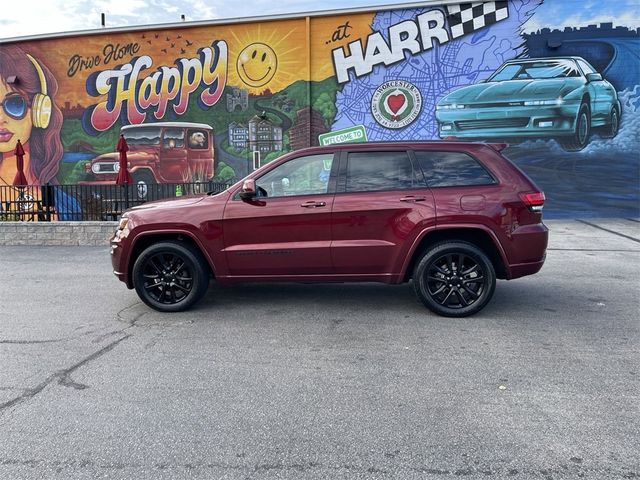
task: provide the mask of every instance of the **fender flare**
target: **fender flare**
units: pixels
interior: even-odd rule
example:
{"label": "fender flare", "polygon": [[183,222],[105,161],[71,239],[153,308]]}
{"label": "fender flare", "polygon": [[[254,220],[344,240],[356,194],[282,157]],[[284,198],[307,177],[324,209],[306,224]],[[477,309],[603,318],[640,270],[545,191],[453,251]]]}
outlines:
{"label": "fender flare", "polygon": [[444,227],[433,226],[423,229],[413,242],[403,263],[401,271],[401,278],[405,278],[408,272],[407,271],[420,245],[426,236],[434,232],[445,232],[449,230],[467,229],[468,230],[481,230],[489,236],[493,245],[496,249],[504,266],[505,272],[507,278],[511,278],[510,267],[506,253],[503,248],[494,231],[485,225],[481,224],[455,223],[453,224],[448,224]]}
{"label": "fender flare", "polygon": [[217,277],[216,268],[208,250],[204,246],[197,236],[188,230],[177,228],[170,228],[172,229],[150,230],[141,232],[135,235],[128,250],[128,258],[126,259],[128,284],[132,282],[132,277],[131,273],[133,268],[133,262],[131,260],[132,253],[135,252],[138,241],[146,237],[157,236],[164,236],[169,235],[174,236],[178,236],[182,235],[190,238],[194,243],[207,262],[215,279]]}

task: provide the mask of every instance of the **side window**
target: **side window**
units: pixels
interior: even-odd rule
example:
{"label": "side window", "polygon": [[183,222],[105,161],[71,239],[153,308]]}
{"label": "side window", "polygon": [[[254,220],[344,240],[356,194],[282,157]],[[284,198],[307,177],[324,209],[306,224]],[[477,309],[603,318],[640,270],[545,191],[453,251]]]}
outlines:
{"label": "side window", "polygon": [[178,148],[184,148],[184,133],[183,129],[168,128],[164,130],[163,141],[163,147],[167,149]]}
{"label": "side window", "polygon": [[460,152],[442,151],[414,151],[415,155],[424,173],[427,184],[431,187],[469,186],[474,185],[488,185],[497,183],[494,179],[487,171],[487,170],[468,154]]}
{"label": "side window", "polygon": [[188,146],[192,149],[205,150],[209,148],[209,144],[207,131],[203,130],[195,129],[188,129],[187,132]]}
{"label": "side window", "polygon": [[133,128],[122,131],[126,140],[129,145],[160,145],[160,128],[148,127],[140,127],[138,128]]}
{"label": "side window", "polygon": [[256,180],[257,187],[265,192],[267,197],[277,197],[299,195],[324,194],[328,192],[328,183],[333,161],[333,154],[316,154],[295,158],[275,168]]}
{"label": "side window", "polygon": [[346,174],[346,192],[394,190],[416,188],[425,186],[420,172],[416,171],[406,151],[397,151],[395,152],[353,152],[348,154]]}
{"label": "side window", "polygon": [[596,73],[594,69],[589,65],[585,62],[581,60],[578,60],[578,63],[582,70],[585,76],[588,74],[592,73]]}

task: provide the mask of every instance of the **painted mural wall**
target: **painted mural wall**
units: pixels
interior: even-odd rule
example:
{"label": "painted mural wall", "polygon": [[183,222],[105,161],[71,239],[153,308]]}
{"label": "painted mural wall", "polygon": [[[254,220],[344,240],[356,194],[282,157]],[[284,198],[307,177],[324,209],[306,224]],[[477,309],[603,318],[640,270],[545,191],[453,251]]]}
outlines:
{"label": "painted mural wall", "polygon": [[10,185],[16,173],[15,149],[18,138],[24,143],[27,181],[33,185],[113,182],[117,173],[115,148],[120,132],[128,139],[131,170],[134,180],[143,184],[209,180],[234,181],[255,167],[294,149],[341,141],[458,139],[510,143],[505,153],[546,191],[548,217],[640,216],[640,55],[640,15],[636,1],[588,2],[581,0],[507,0],[442,6],[426,2],[423,8],[178,28],[96,34],[0,44],[0,185]]}

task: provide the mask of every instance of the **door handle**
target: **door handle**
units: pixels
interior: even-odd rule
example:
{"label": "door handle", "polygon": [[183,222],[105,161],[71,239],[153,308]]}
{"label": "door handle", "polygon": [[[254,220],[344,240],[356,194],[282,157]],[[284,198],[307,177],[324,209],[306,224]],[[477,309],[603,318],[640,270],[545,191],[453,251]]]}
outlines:
{"label": "door handle", "polygon": [[315,208],[322,207],[326,206],[326,202],[322,202],[310,201],[302,204],[299,206],[306,208]]}
{"label": "door handle", "polygon": [[407,196],[400,198],[400,201],[404,202],[411,203],[426,201],[426,197]]}

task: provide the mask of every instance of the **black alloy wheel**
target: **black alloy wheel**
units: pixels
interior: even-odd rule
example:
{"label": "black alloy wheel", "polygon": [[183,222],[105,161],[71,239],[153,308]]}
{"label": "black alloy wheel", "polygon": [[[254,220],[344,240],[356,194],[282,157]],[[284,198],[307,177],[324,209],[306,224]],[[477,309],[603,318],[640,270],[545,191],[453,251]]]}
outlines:
{"label": "black alloy wheel", "polygon": [[436,245],[429,249],[422,257],[416,266],[413,279],[414,283],[414,288],[419,299],[431,310],[441,315],[451,317],[462,317],[471,315],[481,310],[490,301],[495,289],[495,271],[491,262],[484,252],[472,244],[465,242],[445,242]]}
{"label": "black alloy wheel", "polygon": [[204,266],[204,261],[199,253],[187,245],[176,242],[162,242],[153,245],[144,250],[134,264],[133,275],[135,289],[141,299],[149,306],[159,311],[170,312],[182,311],[188,308],[200,299],[208,289],[209,275]]}

